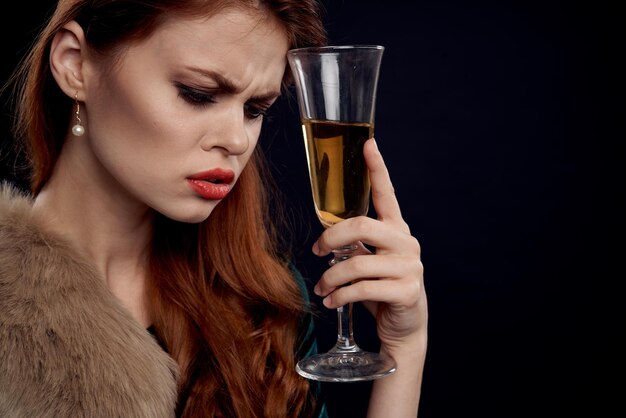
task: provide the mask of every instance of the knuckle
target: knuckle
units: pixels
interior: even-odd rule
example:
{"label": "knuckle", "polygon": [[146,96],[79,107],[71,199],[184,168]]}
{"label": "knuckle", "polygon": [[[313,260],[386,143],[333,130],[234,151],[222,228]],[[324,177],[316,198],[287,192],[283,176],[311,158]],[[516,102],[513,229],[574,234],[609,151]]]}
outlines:
{"label": "knuckle", "polygon": [[424,266],[420,258],[416,258],[414,261],[414,268],[417,273],[419,278],[423,277],[424,270]]}
{"label": "knuckle", "polygon": [[416,300],[419,296],[424,290],[423,282],[420,275],[414,277],[414,279],[409,281],[407,285],[407,295],[410,295],[410,300]]}
{"label": "knuckle", "polygon": [[408,307],[415,305],[419,299],[422,289],[421,283],[418,281],[411,281],[403,284],[402,287],[401,292],[399,292],[399,297],[398,302],[401,306]]}
{"label": "knuckle", "polygon": [[332,279],[331,275],[329,275],[327,270],[322,276],[318,282],[320,288],[324,295],[328,293],[335,287],[332,283]]}
{"label": "knuckle", "polygon": [[346,295],[347,291],[347,287],[341,287],[333,291],[332,296],[332,300],[333,306],[338,307],[342,306],[348,303]]}
{"label": "knuckle", "polygon": [[364,301],[365,300],[372,300],[376,294],[376,284],[374,281],[368,280],[364,280],[359,283],[361,288],[360,290],[363,296]]}
{"label": "knuckle", "polygon": [[370,269],[367,262],[368,260],[361,256],[350,258],[349,262],[349,266],[352,272],[355,277],[364,277]]}
{"label": "knuckle", "polygon": [[325,291],[329,292],[337,287],[336,279],[335,277],[330,270],[333,270],[331,269],[330,269],[324,274],[323,279],[319,282],[323,283],[323,289],[325,289]]}
{"label": "knuckle", "polygon": [[414,250],[418,255],[421,254],[421,246],[419,242],[416,237],[412,236],[410,236],[409,240],[409,244],[410,248],[413,248]]}
{"label": "knuckle", "polygon": [[370,219],[365,217],[356,217],[358,218],[354,218],[354,224],[353,226],[359,235],[360,236],[368,236],[372,229],[370,222]]}
{"label": "knuckle", "polygon": [[330,229],[326,229],[320,236],[317,241],[318,245],[320,251],[325,252],[323,253],[330,251],[331,249],[328,243],[329,243],[329,239],[332,239],[332,232]]}
{"label": "knuckle", "polygon": [[388,196],[392,197],[396,195],[395,189],[392,183],[388,182],[385,186],[375,190],[372,190],[372,194],[377,197],[383,197]]}

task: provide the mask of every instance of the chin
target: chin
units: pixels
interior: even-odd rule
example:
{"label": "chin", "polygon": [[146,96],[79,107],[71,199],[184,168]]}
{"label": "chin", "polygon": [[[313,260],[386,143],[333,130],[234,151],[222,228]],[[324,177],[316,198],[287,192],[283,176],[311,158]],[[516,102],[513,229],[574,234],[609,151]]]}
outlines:
{"label": "chin", "polygon": [[172,210],[158,210],[162,215],[175,221],[185,223],[200,223],[208,219],[216,205],[216,202],[207,202],[205,201],[200,204],[189,205],[189,207],[179,207]]}

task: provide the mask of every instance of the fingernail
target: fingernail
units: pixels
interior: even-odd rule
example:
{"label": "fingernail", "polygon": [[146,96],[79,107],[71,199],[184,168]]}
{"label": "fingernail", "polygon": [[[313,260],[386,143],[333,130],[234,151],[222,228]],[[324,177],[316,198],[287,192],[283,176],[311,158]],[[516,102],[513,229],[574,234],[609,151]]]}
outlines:
{"label": "fingernail", "polygon": [[317,284],[315,285],[313,290],[316,295],[321,296],[321,290],[319,284]]}
{"label": "fingernail", "polygon": [[319,255],[320,250],[319,249],[319,245],[317,241],[313,244],[312,251],[315,255]]}
{"label": "fingernail", "polygon": [[330,295],[325,298],[324,298],[322,302],[323,302],[324,306],[328,307],[326,308],[331,308],[332,306],[332,296]]}

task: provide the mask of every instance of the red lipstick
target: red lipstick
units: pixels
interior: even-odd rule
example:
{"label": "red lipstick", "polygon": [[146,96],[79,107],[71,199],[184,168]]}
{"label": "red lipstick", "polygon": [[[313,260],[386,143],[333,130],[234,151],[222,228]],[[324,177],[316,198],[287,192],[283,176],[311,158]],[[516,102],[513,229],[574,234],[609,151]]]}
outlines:
{"label": "red lipstick", "polygon": [[225,198],[229,192],[233,181],[235,176],[232,170],[214,169],[198,173],[188,177],[187,180],[191,188],[201,197],[208,200],[220,200]]}

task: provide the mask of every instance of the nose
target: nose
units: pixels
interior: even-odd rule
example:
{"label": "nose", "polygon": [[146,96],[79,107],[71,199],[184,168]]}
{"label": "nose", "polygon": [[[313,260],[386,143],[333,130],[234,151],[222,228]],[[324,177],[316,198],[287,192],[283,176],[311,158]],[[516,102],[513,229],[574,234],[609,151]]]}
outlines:
{"label": "nose", "polygon": [[216,147],[221,148],[231,155],[241,155],[248,151],[249,145],[249,137],[245,125],[245,115],[242,107],[237,108],[235,105],[225,107],[211,118],[210,127],[207,131],[201,145],[202,149],[206,151]]}

